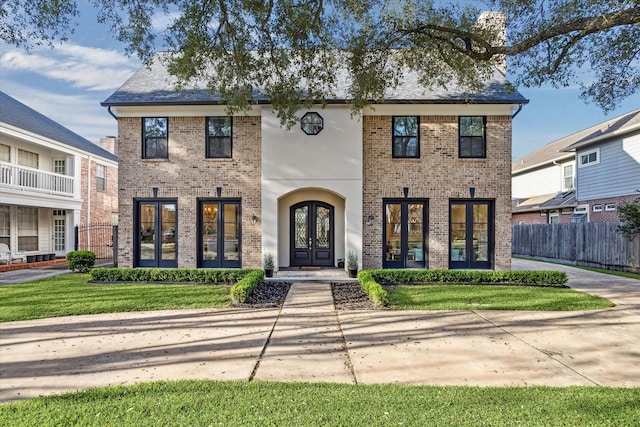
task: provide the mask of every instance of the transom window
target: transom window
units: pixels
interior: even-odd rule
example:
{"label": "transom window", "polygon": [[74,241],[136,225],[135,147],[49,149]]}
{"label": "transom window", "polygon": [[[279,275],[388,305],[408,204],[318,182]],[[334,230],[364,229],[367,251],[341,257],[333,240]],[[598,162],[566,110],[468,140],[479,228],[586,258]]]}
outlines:
{"label": "transom window", "polygon": [[143,118],[143,158],[148,159],[164,159],[168,158],[168,118]]}
{"label": "transom window", "polygon": [[105,191],[106,189],[106,167],[103,165],[97,164],[96,167],[96,187],[98,191]]}
{"label": "transom window", "polygon": [[392,157],[397,158],[420,158],[419,135],[419,118],[416,116],[395,116],[392,118],[393,138]]}
{"label": "transom window", "polygon": [[221,116],[219,117],[208,117],[206,120],[206,158],[232,158],[232,117]]}
{"label": "transom window", "polygon": [[579,154],[579,158],[578,167],[584,167],[594,165],[600,163],[599,154],[599,149],[594,150]]}
{"label": "transom window", "polygon": [[486,158],[486,140],[485,135],[486,117],[482,116],[459,116],[459,158]]}

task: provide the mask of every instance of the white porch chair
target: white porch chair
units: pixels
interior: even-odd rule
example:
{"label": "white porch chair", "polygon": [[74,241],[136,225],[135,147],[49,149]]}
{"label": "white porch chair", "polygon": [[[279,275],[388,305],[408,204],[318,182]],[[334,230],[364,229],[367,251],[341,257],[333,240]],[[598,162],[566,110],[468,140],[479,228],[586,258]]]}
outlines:
{"label": "white porch chair", "polygon": [[0,261],[4,260],[6,264],[11,264],[13,260],[19,260],[24,261],[25,257],[24,253],[22,251],[18,252],[12,252],[7,244],[3,243],[0,243]]}

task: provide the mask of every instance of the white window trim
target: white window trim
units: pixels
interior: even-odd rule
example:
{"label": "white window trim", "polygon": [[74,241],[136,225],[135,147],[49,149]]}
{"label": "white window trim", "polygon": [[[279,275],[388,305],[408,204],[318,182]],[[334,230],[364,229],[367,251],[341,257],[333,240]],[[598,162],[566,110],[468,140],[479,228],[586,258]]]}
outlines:
{"label": "white window trim", "polygon": [[603,210],[603,205],[601,204],[596,204],[592,206],[593,213],[594,212],[602,212]]}
{"label": "white window trim", "polygon": [[608,203],[606,204],[605,205],[605,211],[616,211],[617,209],[616,204],[614,203]]}
{"label": "white window trim", "polygon": [[[600,164],[600,150],[601,149],[598,148],[591,150],[580,153],[577,154],[577,158],[578,168],[582,168],[592,166],[599,164]],[[596,152],[596,159],[595,161],[584,164],[582,164],[581,160],[583,156],[587,156],[591,154]]]}
{"label": "white window trim", "polygon": [[555,222],[555,223],[559,223],[560,221],[560,215],[558,212],[554,212],[549,214],[549,224],[554,224],[554,222],[553,223],[552,218],[557,218],[557,222]]}

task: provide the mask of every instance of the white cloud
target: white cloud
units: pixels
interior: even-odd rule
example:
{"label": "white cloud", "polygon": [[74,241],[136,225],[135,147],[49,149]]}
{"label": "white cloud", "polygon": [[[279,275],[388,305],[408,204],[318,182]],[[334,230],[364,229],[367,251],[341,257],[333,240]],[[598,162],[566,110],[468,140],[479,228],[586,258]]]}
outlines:
{"label": "white cloud", "polygon": [[125,81],[140,67],[139,62],[123,55],[114,50],[82,46],[70,43],[51,50],[36,50],[31,55],[18,50],[9,51],[0,56],[0,62],[5,72],[12,71],[17,73],[28,71],[52,79],[70,83],[74,87],[81,88],[92,91],[111,90],[118,88]]}

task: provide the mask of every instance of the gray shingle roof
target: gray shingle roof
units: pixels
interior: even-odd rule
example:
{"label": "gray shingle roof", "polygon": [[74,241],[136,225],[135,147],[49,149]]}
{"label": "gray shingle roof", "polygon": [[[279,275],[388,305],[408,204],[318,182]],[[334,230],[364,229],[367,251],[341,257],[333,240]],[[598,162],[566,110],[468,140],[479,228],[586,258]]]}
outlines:
{"label": "gray shingle roof", "polygon": [[[117,90],[102,103],[103,106],[147,105],[152,104],[219,104],[224,102],[217,94],[210,94],[203,82],[196,83],[189,89],[179,91],[175,89],[176,79],[169,74],[163,60],[163,54],[159,52],[149,66],[143,66]],[[449,104],[453,103],[504,104],[525,104],[529,102],[519,92],[510,88],[504,75],[497,69],[479,93],[467,93],[455,87],[447,89],[440,88],[428,89],[418,83],[418,75],[414,72],[406,72],[403,83],[394,89],[388,90],[385,99],[385,103],[438,103]],[[335,88],[335,102],[344,103],[347,98],[346,85],[347,79],[345,75],[338,75],[339,87]],[[259,91],[254,90],[254,101],[261,103],[269,103],[268,99],[263,96]]]}
{"label": "gray shingle roof", "polygon": [[574,158],[574,153],[567,151],[571,151],[578,147],[591,144],[609,136],[613,137],[615,134],[640,125],[640,109],[638,109],[575,133],[552,142],[531,153],[524,157],[513,162],[512,167],[512,174],[515,174],[550,163],[555,160],[566,159]]}
{"label": "gray shingle roof", "polygon": [[99,146],[82,137],[40,113],[23,104],[5,93],[0,91],[0,121],[7,124],[50,139],[108,160],[117,161],[117,157]]}
{"label": "gray shingle roof", "polygon": [[535,196],[525,199],[512,199],[512,212],[517,213],[533,211],[547,210],[573,207],[577,206],[576,196],[576,192],[574,190],[558,193]]}

